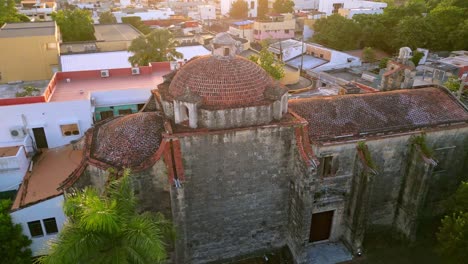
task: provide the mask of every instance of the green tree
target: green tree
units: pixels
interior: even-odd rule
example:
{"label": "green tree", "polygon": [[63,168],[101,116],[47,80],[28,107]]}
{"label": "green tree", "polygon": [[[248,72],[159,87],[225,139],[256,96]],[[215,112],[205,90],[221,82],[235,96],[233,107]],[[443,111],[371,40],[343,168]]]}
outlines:
{"label": "green tree", "polygon": [[460,88],[461,80],[455,75],[451,75],[444,84],[445,87],[449,89],[449,90],[453,92],[457,92]]}
{"label": "green tree", "polygon": [[376,55],[374,50],[370,47],[365,47],[363,51],[363,58],[362,58],[364,62],[374,62],[376,58]]}
{"label": "green tree", "polygon": [[24,90],[20,92],[16,92],[15,96],[18,97],[25,97],[30,96],[39,95],[40,89],[36,87],[29,85],[27,85],[22,88]]}
{"label": "green tree", "polygon": [[294,12],[294,2],[290,0],[275,0],[275,2],[273,4],[273,10],[278,13],[290,13]]}
{"label": "green tree", "polygon": [[333,14],[333,15],[317,20],[315,24],[313,25],[315,32],[311,40],[327,47],[339,50],[350,50],[358,48],[358,41],[360,37],[360,31],[359,27],[354,20],[348,19],[342,16],[337,14]]}
{"label": "green tree", "polygon": [[133,40],[128,50],[129,51],[135,54],[129,58],[129,62],[134,66],[138,65],[141,66],[147,65],[151,62],[172,61],[177,58],[181,58],[184,56],[175,50],[177,43],[173,38],[172,33],[166,29],[155,29],[149,35],[141,36]]}
{"label": "green tree", "polygon": [[15,6],[15,1],[13,0],[0,0],[0,27],[1,27],[6,23],[24,22],[28,22],[30,21],[28,17],[22,14],[18,13],[18,12]]}
{"label": "green tree", "polygon": [[113,24],[117,23],[117,21],[113,13],[109,11],[108,11],[101,13],[99,16],[99,23],[102,24]]}
{"label": "green tree", "polygon": [[419,51],[415,51],[414,50],[413,55],[410,60],[414,63],[415,66],[419,66],[418,65],[420,61],[424,56],[424,53]]}
{"label": "green tree", "polygon": [[128,169],[120,179],[111,181],[102,196],[96,188],[88,187],[81,191],[74,191],[65,195],[64,212],[68,219],[55,241],[50,245],[49,254],[39,259],[40,263],[52,264],[69,263],[98,263],[102,264],[127,263],[163,263],[167,256],[164,242],[172,230],[170,223],[160,214],[154,215],[147,213],[138,214],[137,209],[137,201],[134,192]]}
{"label": "green tree", "polygon": [[9,213],[9,210],[11,206],[11,200],[0,200],[0,259],[12,264],[24,264],[31,263],[31,251],[29,248],[31,241],[27,236],[23,235],[22,228],[20,224],[14,224]]}
{"label": "green tree", "polygon": [[145,35],[150,33],[151,31],[151,30],[147,25],[142,22],[140,17],[134,16],[131,16],[127,17],[123,17],[122,19],[122,23],[129,24],[133,26],[133,27],[137,29]]}
{"label": "green tree", "polygon": [[434,37],[433,32],[432,26],[429,20],[425,17],[409,16],[404,18],[398,23],[396,32],[394,40],[395,40],[395,48],[408,46],[412,49],[415,49],[419,47],[424,48],[430,47]]}
{"label": "green tree", "polygon": [[391,58],[386,57],[384,58],[382,58],[379,63],[379,69],[382,69],[387,67],[387,64],[390,59]]}
{"label": "green tree", "polygon": [[259,54],[259,56],[251,55],[249,59],[260,66],[267,72],[276,80],[279,80],[284,77],[284,67],[283,69],[284,64],[278,60],[277,59],[276,55],[269,51],[268,50],[268,46],[264,43],[263,42],[262,47],[262,48]]}
{"label": "green tree", "polygon": [[468,41],[465,37],[467,33],[460,32],[460,29],[464,29],[463,25],[468,19],[468,9],[454,6],[438,5],[435,9],[431,10],[427,18],[430,23],[431,23],[432,27],[430,34],[434,35],[434,40],[430,48],[434,50],[453,50],[457,43],[461,41],[465,43],[464,47],[459,48],[468,48]]}
{"label": "green tree", "polygon": [[84,41],[95,40],[93,20],[91,16],[91,12],[87,10],[77,9],[72,10],[66,9],[68,10],[61,10],[57,12],[52,14],[52,17],[56,22],[60,29],[61,34],[63,42]]}
{"label": "green tree", "polygon": [[265,18],[265,17],[268,12],[268,0],[259,0],[258,2],[257,13],[257,17],[263,19],[261,18]]}
{"label": "green tree", "polygon": [[385,21],[386,17],[382,14],[367,15],[365,14],[357,14],[359,15],[354,15],[352,19],[355,21],[359,29],[360,40],[359,45],[360,48],[365,47],[378,47],[379,49],[391,52],[394,48],[390,45],[392,40],[392,33],[393,29],[387,25],[386,25]]}
{"label": "green tree", "polygon": [[229,15],[231,18],[238,19],[243,19],[248,17],[248,4],[246,1],[242,0],[238,0],[234,2],[233,2],[229,11]]}
{"label": "green tree", "polygon": [[468,182],[463,182],[452,197],[448,200],[449,214],[444,217],[441,222],[441,225],[437,234],[438,246],[438,251],[444,258],[447,263],[464,263],[468,257],[468,186]]}

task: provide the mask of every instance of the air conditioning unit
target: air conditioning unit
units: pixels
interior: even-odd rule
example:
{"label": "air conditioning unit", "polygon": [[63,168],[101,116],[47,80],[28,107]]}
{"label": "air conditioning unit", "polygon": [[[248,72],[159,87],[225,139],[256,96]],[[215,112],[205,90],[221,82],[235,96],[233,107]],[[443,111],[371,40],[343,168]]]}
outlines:
{"label": "air conditioning unit", "polygon": [[139,75],[140,73],[140,69],[136,67],[131,69],[132,73],[132,75]]}
{"label": "air conditioning unit", "polygon": [[101,76],[102,78],[106,78],[109,77],[109,71],[107,70],[101,70]]}
{"label": "air conditioning unit", "polygon": [[10,134],[13,139],[21,139],[25,137],[26,135],[26,133],[22,126],[16,126],[18,127],[14,127],[10,128]]}

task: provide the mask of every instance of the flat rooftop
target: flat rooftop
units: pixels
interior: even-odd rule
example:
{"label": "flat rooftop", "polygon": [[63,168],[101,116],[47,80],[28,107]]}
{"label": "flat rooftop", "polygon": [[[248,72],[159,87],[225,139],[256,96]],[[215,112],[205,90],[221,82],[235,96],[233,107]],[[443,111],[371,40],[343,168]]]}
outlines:
{"label": "flat rooftop", "polygon": [[[287,48],[292,47],[300,47],[302,42],[292,39],[287,39],[289,40],[285,40],[279,41],[270,45],[269,47],[273,49],[278,50]],[[305,42],[304,45],[304,50],[306,49],[305,46]]]}
{"label": "flat rooftop", "polygon": [[[356,82],[372,87],[376,88],[373,83],[369,81],[362,78],[362,73],[358,73],[351,71],[348,69],[341,69],[337,70],[333,70],[327,71],[324,72],[334,77],[339,78],[346,81],[352,81]],[[375,74],[367,73],[370,75],[374,75]]]}
{"label": "flat rooftop", "polygon": [[21,146],[14,146],[10,147],[1,147],[0,150],[0,157],[7,157],[16,156],[20,147]]}
{"label": "flat rooftop", "polygon": [[[312,69],[322,65],[326,63],[328,63],[328,61],[311,55],[304,54],[303,57],[303,69],[307,70],[308,69]],[[288,65],[296,68],[300,68],[301,62],[301,56],[299,56],[285,62]]]}
{"label": "flat rooftop", "polygon": [[24,179],[23,183],[18,191],[17,195],[12,207],[12,210],[18,209],[62,194],[62,191],[58,191],[57,189],[62,181],[63,181],[77,168],[81,161],[82,155],[82,150],[73,150],[71,144],[63,147],[52,149],[46,149],[43,152],[34,163],[32,172],[27,174]]}
{"label": "flat rooftop", "polygon": [[26,37],[35,36],[45,36],[49,35],[54,36],[55,34],[55,22],[26,22],[22,23],[8,23],[3,26],[0,30],[0,38]]}
{"label": "flat rooftop", "polygon": [[34,87],[38,89],[38,91],[31,94],[31,96],[35,96],[42,95],[47,87],[50,80],[39,80],[37,81],[29,81],[20,83],[4,84],[0,84],[0,99],[7,98],[17,98],[16,93],[24,91],[23,87],[30,86]]}
{"label": "flat rooftop", "polygon": [[468,66],[468,55],[463,55],[461,56],[449,57],[439,60],[439,62],[440,62],[456,66],[457,67],[463,67]]}
{"label": "flat rooftop", "polygon": [[94,26],[95,32],[94,34],[97,41],[107,41],[105,42],[114,41],[131,41],[136,38],[142,34],[140,32],[130,25],[126,24],[98,24]]}
{"label": "flat rooftop", "polygon": [[[100,77],[100,70],[93,71],[69,72],[60,73],[60,77],[57,81],[54,91],[50,99],[50,102],[54,102],[80,100],[85,100],[89,99],[89,94],[93,92],[112,91],[134,89],[140,89],[144,88],[153,89],[157,87],[157,85],[163,82],[162,76],[170,72],[169,64],[167,68],[163,68],[152,72],[146,73],[143,72],[140,67],[141,74],[137,75],[131,75],[131,68],[109,70],[109,77],[105,78]],[[68,78],[70,82],[67,81]]]}

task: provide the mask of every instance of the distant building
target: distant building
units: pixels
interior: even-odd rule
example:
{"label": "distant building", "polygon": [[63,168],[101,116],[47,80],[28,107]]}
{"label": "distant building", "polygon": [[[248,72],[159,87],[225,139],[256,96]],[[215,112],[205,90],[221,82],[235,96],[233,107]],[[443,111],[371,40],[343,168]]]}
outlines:
{"label": "distant building", "polygon": [[399,55],[396,60],[389,60],[386,67],[383,72],[382,75],[380,87],[383,91],[401,89],[405,89],[413,87],[414,81],[416,75],[415,66],[410,60],[412,53],[411,49],[407,47],[402,47],[404,48],[400,48]]}
{"label": "distant building", "polygon": [[303,36],[304,40],[308,40],[313,36],[315,32],[313,28],[313,26],[317,20],[326,17],[326,13],[317,11],[309,11],[307,12],[300,12],[298,17],[296,19],[298,22],[301,27],[302,25],[303,31]]}
{"label": "distant building", "polygon": [[429,56],[424,64],[420,67],[423,69],[422,78],[423,81],[428,81],[431,83],[440,84],[442,85],[447,81],[450,76],[456,76],[459,78],[461,78],[463,74],[468,72],[468,51],[454,51],[449,57],[443,58],[432,58]]}
{"label": "distant building", "polygon": [[31,22],[29,23],[17,23],[5,24],[0,30],[0,56],[1,60],[0,67],[0,84],[4,83],[20,81],[25,81],[46,80],[51,78],[54,72],[58,71],[58,56],[59,50],[57,46],[59,35],[58,30],[54,22]]}
{"label": "distant building", "polygon": [[33,1],[27,0],[29,1],[21,1],[20,4],[20,8],[18,8],[18,12],[27,16],[32,20],[30,21],[52,21],[52,19],[51,14],[56,11],[57,7],[57,5],[55,1],[47,1],[43,2],[39,0]]}
{"label": "distant building", "polygon": [[253,28],[255,21],[250,20],[247,20],[243,21],[239,21],[231,23],[231,24],[228,31],[231,35],[246,39],[252,42],[254,41],[253,30],[254,32]]}
{"label": "distant building", "polygon": [[[237,1],[235,0],[221,0],[220,5],[221,11],[221,15],[225,16],[229,16],[229,13],[233,3]],[[258,0],[247,0],[245,1],[248,5],[248,17],[257,17]]]}
{"label": "distant building", "polygon": [[341,8],[338,10],[338,14],[349,19],[351,19],[354,15],[361,14],[383,14],[383,8],[378,7],[376,8]]}
{"label": "distant building", "polygon": [[286,63],[286,64],[299,69],[302,66],[303,71],[310,71],[319,72],[328,70],[348,68],[361,65],[361,60],[357,57],[343,52],[330,49],[315,43],[302,42],[294,39],[290,39],[288,40],[280,41],[272,44],[269,46],[269,50],[274,53]]}
{"label": "distant building", "polygon": [[78,42],[64,42],[60,43],[60,51],[62,57],[69,54],[84,53],[106,52],[119,51],[126,51],[134,39],[142,35],[139,31],[129,24],[95,24],[94,27],[95,30],[94,35],[97,40]]}
{"label": "distant building", "polygon": [[268,14],[265,19],[260,20],[256,20],[253,25],[253,41],[260,42],[264,40],[281,40],[293,38],[295,34],[296,21],[292,14]]}
{"label": "distant building", "polygon": [[122,23],[122,18],[125,17],[140,17],[142,21],[153,20],[169,19],[171,16],[175,14],[170,8],[167,8],[163,9],[123,9],[120,11],[112,12],[116,18],[118,23]]}
{"label": "distant building", "polygon": [[357,0],[318,0],[319,2],[318,7],[318,11],[326,13],[327,16],[334,14],[340,14],[340,9],[342,9],[341,14],[347,17],[351,18],[354,14],[365,13],[381,13],[383,9],[387,7],[387,3],[382,2],[378,2]]}
{"label": "distant building", "polygon": [[216,7],[213,5],[199,5],[197,11],[191,11],[187,14],[190,18],[194,19],[207,23],[211,20],[215,20],[216,18]]}

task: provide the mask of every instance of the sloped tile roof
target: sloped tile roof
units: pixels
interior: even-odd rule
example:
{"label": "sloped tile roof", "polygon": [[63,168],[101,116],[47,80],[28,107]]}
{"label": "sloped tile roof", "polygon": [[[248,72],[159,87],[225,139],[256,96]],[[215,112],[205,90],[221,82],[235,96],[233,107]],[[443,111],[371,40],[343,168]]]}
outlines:
{"label": "sloped tile roof", "polygon": [[312,141],[333,140],[345,136],[357,136],[361,134],[367,134],[391,131],[406,131],[418,128],[460,122],[468,122],[468,111],[455,100],[445,89],[430,87],[425,88],[374,93],[314,98],[291,100],[289,102],[290,109],[300,115],[309,122],[309,136]]}

